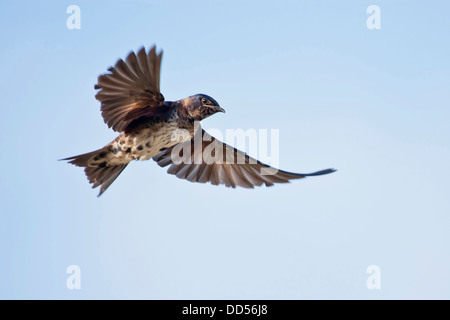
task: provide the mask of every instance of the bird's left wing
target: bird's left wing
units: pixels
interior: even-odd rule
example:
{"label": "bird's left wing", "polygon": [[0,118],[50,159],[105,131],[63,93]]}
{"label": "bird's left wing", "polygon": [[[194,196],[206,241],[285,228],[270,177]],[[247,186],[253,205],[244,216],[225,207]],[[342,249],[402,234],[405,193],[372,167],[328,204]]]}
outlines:
{"label": "bird's left wing", "polygon": [[108,69],[109,73],[100,75],[94,89],[100,89],[96,95],[96,99],[101,102],[101,107],[102,115],[106,124],[114,130],[120,132],[124,130],[132,121],[144,116],[155,116],[164,112],[167,108],[164,104],[164,98],[160,91],[160,71],[162,55],[162,51],[157,55],[156,48],[154,45],[150,51],[146,53],[145,48],[141,48],[137,54],[131,51],[125,60],[119,59],[114,67]]}
{"label": "bird's left wing", "polygon": [[209,182],[214,185],[224,184],[225,186],[234,188],[238,186],[246,188],[252,188],[263,185],[271,186],[275,183],[286,183],[293,179],[300,179],[309,176],[314,176],[326,174],[334,172],[334,169],[328,169],[310,173],[295,173],[279,170],[250,157],[245,153],[224,143],[221,142],[202,130],[202,139],[197,143],[201,143],[201,147],[195,146],[196,139],[180,143],[164,151],[153,158],[159,166],[164,167],[169,166],[168,173],[175,175],[179,178],[194,182],[204,183]]}

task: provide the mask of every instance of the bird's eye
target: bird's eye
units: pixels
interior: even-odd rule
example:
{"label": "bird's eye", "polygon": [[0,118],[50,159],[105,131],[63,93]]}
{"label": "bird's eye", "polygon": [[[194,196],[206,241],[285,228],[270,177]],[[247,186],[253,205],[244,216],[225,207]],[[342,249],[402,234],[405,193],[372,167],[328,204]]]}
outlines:
{"label": "bird's eye", "polygon": [[201,99],[202,104],[207,104],[208,103],[208,99],[204,98]]}

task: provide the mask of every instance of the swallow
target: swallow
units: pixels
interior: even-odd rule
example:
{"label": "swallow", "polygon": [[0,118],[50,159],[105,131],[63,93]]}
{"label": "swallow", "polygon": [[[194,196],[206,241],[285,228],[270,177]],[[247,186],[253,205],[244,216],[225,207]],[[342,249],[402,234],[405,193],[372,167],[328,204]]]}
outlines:
{"label": "swallow", "polygon": [[276,169],[249,156],[245,153],[222,142],[211,136],[201,128],[200,121],[214,114],[225,111],[212,97],[200,93],[177,101],[166,101],[160,90],[160,77],[162,50],[158,53],[154,45],[147,53],[143,46],[137,53],[131,51],[125,60],[119,59],[114,66],[109,68],[107,73],[100,75],[94,88],[98,91],[95,97],[100,101],[103,120],[107,125],[119,134],[115,139],[99,150],[63,159],[76,166],[83,167],[86,175],[93,188],[100,187],[99,197],[105,192],[132,160],[142,161],[152,159],[161,167],[169,166],[168,173],[192,182],[209,183],[233,188],[237,187],[252,188],[263,185],[270,186],[276,183],[286,183],[290,180],[333,173],[336,169],[327,169],[311,173],[295,173]]}

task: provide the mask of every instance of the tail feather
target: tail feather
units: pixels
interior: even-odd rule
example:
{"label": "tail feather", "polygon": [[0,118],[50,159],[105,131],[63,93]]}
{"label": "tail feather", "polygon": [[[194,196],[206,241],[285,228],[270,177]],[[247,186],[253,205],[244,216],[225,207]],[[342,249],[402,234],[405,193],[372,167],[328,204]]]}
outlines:
{"label": "tail feather", "polygon": [[103,167],[104,168],[98,167],[85,167],[85,173],[89,180],[89,182],[93,184],[92,188],[97,188],[95,187],[101,186],[98,196],[101,196],[106,190],[115,180],[125,168],[128,164],[121,164],[123,165],[118,165]]}
{"label": "tail feather", "polygon": [[87,177],[93,188],[100,186],[100,191],[98,196],[101,196],[106,190],[115,180],[126,167],[129,164],[108,165],[106,161],[97,165],[98,161],[93,161],[94,158],[104,158],[109,149],[105,148],[84,154],[79,155],[67,158],[60,160],[65,160],[74,165],[85,168],[84,170]]}
{"label": "tail feather", "polygon": [[102,152],[104,150],[102,149],[79,155],[66,158],[62,159],[59,160],[64,161],[68,161],[72,164],[81,167],[87,167],[88,165],[89,160],[91,159]]}

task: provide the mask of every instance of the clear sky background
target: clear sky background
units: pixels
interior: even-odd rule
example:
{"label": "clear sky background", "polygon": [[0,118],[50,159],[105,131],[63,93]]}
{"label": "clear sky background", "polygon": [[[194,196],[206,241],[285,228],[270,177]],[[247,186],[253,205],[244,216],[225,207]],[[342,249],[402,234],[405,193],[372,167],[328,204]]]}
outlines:
{"label": "clear sky background", "polygon": [[[117,299],[387,299],[450,298],[450,127],[450,40],[449,1],[138,1],[0,1],[1,118],[0,225],[0,298]],[[280,129],[280,167],[288,171],[306,172],[335,167],[336,173],[272,187],[249,190],[190,183],[170,175],[152,161],[131,164],[101,198],[90,188],[82,169],[56,160],[100,148],[117,135],[103,123],[94,91],[97,76],[129,52],[154,43],[164,50],[160,90],[171,101],[201,92],[213,96],[228,113],[216,115],[202,122],[206,129]],[[67,7],[73,3],[81,8],[81,30],[70,30],[66,28]],[[366,25],[368,5],[381,6],[381,30],[369,30]],[[81,270],[81,290],[69,290],[66,286],[68,265],[78,265]],[[380,266],[381,289],[368,290],[366,268],[371,265]]]}

